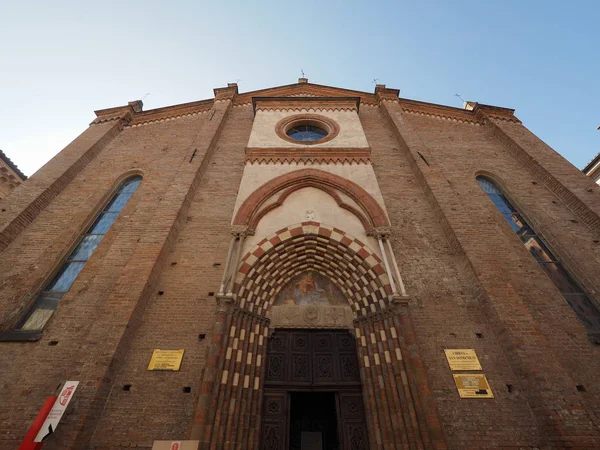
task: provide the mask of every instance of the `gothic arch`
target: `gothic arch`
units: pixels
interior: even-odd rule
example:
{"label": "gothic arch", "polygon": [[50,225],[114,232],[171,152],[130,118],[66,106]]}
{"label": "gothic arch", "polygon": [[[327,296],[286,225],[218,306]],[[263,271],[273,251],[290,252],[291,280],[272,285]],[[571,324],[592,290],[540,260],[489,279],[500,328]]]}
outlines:
{"label": "gothic arch", "polygon": [[343,231],[327,225],[315,222],[303,222],[285,228],[262,240],[244,256],[235,278],[234,292],[241,308],[263,316],[269,310],[280,289],[293,277],[307,270],[314,270],[329,278],[338,287],[348,300],[353,310],[360,316],[383,309],[388,305],[388,297],[393,293],[380,258],[366,245]]}
{"label": "gothic arch", "polygon": [[[240,207],[233,221],[233,225],[247,225],[253,230],[264,215],[280,206],[287,197],[296,190],[306,187],[312,187],[322,190],[332,196],[341,208],[348,210],[360,220],[368,233],[375,227],[390,225],[384,210],[374,198],[364,189],[355,183],[337,175],[317,169],[303,169],[281,175],[272,179],[255,190],[244,202]],[[361,210],[347,204],[336,191],[342,192],[358,204]],[[281,192],[280,196],[272,203],[265,206],[266,200]]]}
{"label": "gothic arch", "polygon": [[[368,246],[341,230],[318,222],[308,221],[286,227],[263,239],[247,252],[236,271],[231,294],[219,294],[215,318],[215,334],[203,380],[203,392],[198,400],[193,436],[200,440],[203,449],[229,441],[232,447],[254,450],[261,448],[261,424],[264,416],[263,403],[267,350],[273,329],[269,312],[280,289],[294,276],[308,270],[314,270],[328,277],[345,295],[353,311],[352,331],[355,336],[368,435],[368,448],[380,448],[382,440],[394,446],[410,443],[410,447],[445,449],[440,423],[431,401],[425,373],[415,347],[416,341],[405,302],[394,296],[381,260]],[[381,379],[390,380],[382,385]]]}

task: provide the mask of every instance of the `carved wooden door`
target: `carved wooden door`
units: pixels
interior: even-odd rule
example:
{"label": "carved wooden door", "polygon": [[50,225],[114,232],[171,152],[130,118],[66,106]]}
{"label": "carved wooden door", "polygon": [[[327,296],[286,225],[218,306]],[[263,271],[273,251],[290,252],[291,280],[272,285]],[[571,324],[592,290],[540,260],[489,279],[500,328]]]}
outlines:
{"label": "carved wooden door", "polygon": [[287,445],[289,421],[288,397],[287,392],[265,392],[263,399],[263,416],[262,429],[261,450],[287,450]]}
{"label": "carved wooden door", "polygon": [[340,444],[344,450],[368,450],[368,440],[355,339],[346,331],[304,330],[277,330],[269,340],[266,365],[263,404],[261,450],[287,450],[289,445],[290,391],[319,391],[336,393],[339,436]]}
{"label": "carved wooden door", "polygon": [[364,406],[362,397],[362,393],[360,391],[356,392],[339,392],[339,404],[340,412],[339,416],[341,420],[341,432],[343,436],[344,448],[347,450],[369,450],[368,439],[364,410]]}

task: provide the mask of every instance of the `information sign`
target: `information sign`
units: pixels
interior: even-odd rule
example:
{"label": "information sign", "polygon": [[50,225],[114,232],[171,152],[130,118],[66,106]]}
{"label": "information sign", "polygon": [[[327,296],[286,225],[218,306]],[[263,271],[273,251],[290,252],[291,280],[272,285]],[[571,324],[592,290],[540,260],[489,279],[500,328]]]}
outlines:
{"label": "information sign", "polygon": [[493,394],[487,380],[486,376],[483,374],[453,374],[454,380],[460,396],[462,398],[494,398]]}
{"label": "information sign", "polygon": [[452,371],[453,370],[462,370],[460,371],[469,370],[483,370],[474,349],[446,349],[445,352],[446,357]]}
{"label": "information sign", "polygon": [[152,371],[156,370],[173,371],[179,371],[183,356],[184,352],[184,349],[174,350],[167,350],[155,349],[149,364],[147,370]]}

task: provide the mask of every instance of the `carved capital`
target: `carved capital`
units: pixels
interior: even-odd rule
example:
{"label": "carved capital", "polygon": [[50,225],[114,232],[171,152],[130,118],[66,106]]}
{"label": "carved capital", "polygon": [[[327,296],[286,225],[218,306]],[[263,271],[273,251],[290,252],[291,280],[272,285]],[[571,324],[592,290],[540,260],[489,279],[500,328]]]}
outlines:
{"label": "carved capital", "polygon": [[391,228],[389,227],[374,227],[368,234],[374,237],[379,240],[382,239],[388,239],[391,234]]}
{"label": "carved capital", "polygon": [[411,298],[410,296],[393,295],[391,298],[390,302],[390,306],[394,306],[392,307],[407,309],[409,305]]}
{"label": "carved capital", "polygon": [[254,230],[252,229],[247,225],[233,225],[231,231],[232,236],[237,239],[243,239],[248,236],[254,235]]}
{"label": "carved capital", "polygon": [[217,299],[216,314],[221,315],[230,314],[233,310],[234,304],[234,300],[233,296],[225,294],[217,294]]}

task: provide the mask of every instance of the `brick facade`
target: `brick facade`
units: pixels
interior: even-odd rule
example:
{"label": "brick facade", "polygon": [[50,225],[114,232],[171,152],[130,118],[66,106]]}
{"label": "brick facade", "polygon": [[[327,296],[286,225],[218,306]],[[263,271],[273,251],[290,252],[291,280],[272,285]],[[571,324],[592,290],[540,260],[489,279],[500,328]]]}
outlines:
{"label": "brick facade", "polygon": [[[473,103],[465,110],[401,99],[396,90],[378,86],[374,94],[303,83],[239,94],[235,85],[216,89],[214,99],[143,112],[140,102],[100,111],[87,130],[4,200],[0,200],[0,399],[0,448],[17,448],[45,399],[66,379],[81,382],[58,429],[43,446],[49,449],[108,449],[152,448],[154,441],[195,439],[206,449],[259,449],[264,365],[270,333],[269,307],[278,289],[307,266],[329,277],[344,292],[355,315],[352,333],[356,336],[370,448],[501,449],[600,448],[600,348],[477,183],[476,175],[487,175],[495,181],[597,304],[600,299],[600,188],[524,127],[511,110]],[[14,327],[122,181],[131,174],[141,174],[144,180],[63,299],[42,333],[20,337]],[[351,134],[342,122],[340,135],[369,146],[336,145],[335,137],[319,148],[290,153],[290,146],[248,147],[255,119],[255,97],[287,114],[330,114],[335,97],[355,99],[358,118],[364,136]],[[319,219],[295,220],[263,238],[257,225],[280,212],[287,199],[300,198],[311,188],[311,196],[332,196],[342,212],[339,224],[321,223]],[[460,399],[444,354],[445,348],[475,348],[494,395],[494,399]],[[153,349],[186,349],[180,371],[173,372],[146,371]],[[265,167],[265,179],[246,194],[247,166]],[[364,226],[364,234],[354,236],[343,229],[345,213]],[[318,96],[327,99],[319,111]]]}

